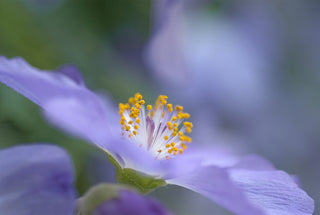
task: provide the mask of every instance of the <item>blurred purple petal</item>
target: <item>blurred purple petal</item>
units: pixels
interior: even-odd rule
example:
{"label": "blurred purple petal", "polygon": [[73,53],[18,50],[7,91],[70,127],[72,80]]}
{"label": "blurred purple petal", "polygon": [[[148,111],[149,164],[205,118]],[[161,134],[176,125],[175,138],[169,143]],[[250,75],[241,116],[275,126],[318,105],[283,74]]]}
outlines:
{"label": "blurred purple petal", "polygon": [[226,171],[220,168],[213,166],[207,166],[205,167],[201,167],[196,170],[192,173],[172,179],[166,181],[170,184],[175,184],[187,188],[196,192],[200,193],[205,196],[224,207],[237,214],[254,215],[260,215],[264,214],[259,210],[252,206],[240,189],[233,184],[228,175]]}
{"label": "blurred purple petal", "polygon": [[18,92],[37,104],[41,106],[47,101],[59,96],[67,97],[88,98],[90,96],[90,102],[98,102],[98,99],[96,95],[83,86],[81,77],[75,69],[67,68],[62,68],[63,73],[56,72],[43,71],[31,66],[22,58],[18,58],[8,59],[0,55],[0,81]]}
{"label": "blurred purple petal", "polygon": [[119,192],[119,197],[115,199],[107,201],[99,206],[92,215],[129,215],[127,214],[134,215],[140,215],[144,214],[149,215],[173,215],[164,208],[164,207],[157,202],[151,199],[149,199],[131,191],[126,191],[124,190]]}
{"label": "blurred purple petal", "polygon": [[275,170],[275,168],[271,162],[257,155],[247,155],[238,162],[232,167],[236,168],[252,170],[257,170],[255,171],[262,170]]}
{"label": "blurred purple petal", "polygon": [[301,189],[300,189],[291,176],[282,171],[257,171],[238,169],[231,169],[229,172],[232,180],[245,194],[251,203],[264,210],[266,214],[270,214],[285,215],[289,214],[302,215],[306,215],[313,214],[314,208],[314,201]]}
{"label": "blurred purple petal", "polygon": [[[213,101],[216,107],[229,112],[240,111],[247,114],[262,108],[269,98],[272,89],[269,84],[271,71],[275,64],[276,48],[274,31],[275,25],[272,14],[268,9],[268,2],[261,5],[252,3],[239,6],[244,12],[228,14],[223,14],[214,15],[202,10],[187,7],[185,1],[173,1],[174,3],[168,4],[162,18],[163,22],[155,31],[149,42],[146,52],[146,60],[158,79],[162,80],[175,88],[180,87],[177,93],[179,97],[185,96],[185,100],[200,100],[205,98]],[[193,105],[199,104],[195,101]]]}
{"label": "blurred purple petal", "polygon": [[185,187],[194,191],[200,193],[237,214],[250,215],[257,215],[261,214],[268,215],[285,215],[289,214],[306,215],[312,215],[314,208],[314,202],[303,190],[299,188],[291,176],[281,171],[260,171],[232,168],[228,170],[213,166],[204,166],[193,172],[167,181],[169,183]]}
{"label": "blurred purple petal", "polygon": [[[220,147],[212,146],[208,147],[208,146],[204,147],[198,146],[199,147],[190,146],[188,150],[182,155],[177,159],[167,162],[171,162],[171,167],[175,162],[178,169],[184,168],[185,169],[192,169],[189,171],[193,171],[191,163],[196,165],[207,166],[212,165],[225,168],[232,167],[247,169],[256,170],[275,170],[274,166],[267,160],[260,156],[252,154],[252,155],[241,156],[234,152],[229,149]],[[187,166],[183,167],[183,163],[187,163],[188,167]],[[174,170],[178,172],[178,170]]]}
{"label": "blurred purple petal", "polygon": [[11,215],[72,215],[74,210],[75,191],[73,187],[73,167],[72,162],[66,152],[56,146],[44,144],[40,145],[18,146],[0,151],[0,214]]}
{"label": "blurred purple petal", "polygon": [[60,128],[69,132],[92,143],[97,144],[99,147],[104,148],[107,141],[112,138],[112,134],[111,136],[106,112],[102,109],[99,103],[90,102],[91,97],[80,99],[74,98],[59,98],[53,99],[48,102],[44,105],[44,113],[52,123]]}
{"label": "blurred purple petal", "polygon": [[[206,196],[217,203],[238,214],[268,214],[290,214],[290,208],[304,208],[311,212],[304,214],[312,214],[313,208],[313,200],[302,190],[298,187],[292,177],[285,173],[280,171],[276,171],[272,164],[268,161],[261,157],[256,155],[249,155],[242,158],[238,155],[233,154],[226,150],[214,150],[214,147],[204,147],[201,149],[193,149],[185,153],[181,159],[177,159],[175,164],[177,169],[170,170],[179,173],[170,177],[165,181],[170,184],[176,184],[200,193]],[[275,205],[268,206],[261,202],[257,201],[252,201],[247,193],[251,191],[246,191],[247,188],[238,185],[238,180],[243,180],[240,176],[244,177],[246,174],[240,175],[238,179],[236,173],[241,172],[248,172],[247,182],[248,181],[247,187],[253,186],[257,193],[257,198],[264,199],[264,193],[270,190],[269,186],[275,186],[272,195],[268,196],[268,201],[272,201]],[[268,212],[280,202],[285,205],[289,205],[287,208],[279,206],[278,213],[274,213]],[[268,177],[263,180],[256,180],[256,178],[265,173]],[[282,192],[285,195],[290,192],[292,196],[287,195],[287,198],[278,199]],[[263,209],[261,212],[257,212],[257,208]],[[187,169],[191,171],[181,171],[181,169]],[[296,198],[302,201],[297,203]],[[266,182],[270,180],[271,185]]]}
{"label": "blurred purple petal", "polygon": [[57,69],[57,71],[67,76],[73,80],[77,84],[85,86],[85,85],[82,74],[81,73],[75,65],[65,65]]}
{"label": "blurred purple petal", "polygon": [[[160,7],[163,12],[161,12],[161,17],[163,20],[159,26],[160,29],[155,29],[155,32],[149,44],[146,56],[151,67],[156,73],[155,74],[160,80],[164,80],[174,84],[184,83],[190,78],[188,72],[187,63],[186,63],[182,53],[182,43],[181,38],[178,37],[180,28],[179,28],[183,21],[181,15],[182,5],[173,0],[172,3],[166,2],[166,4],[162,3],[157,3],[160,1],[155,1],[158,5],[155,6]],[[164,6],[167,9],[163,9]]]}

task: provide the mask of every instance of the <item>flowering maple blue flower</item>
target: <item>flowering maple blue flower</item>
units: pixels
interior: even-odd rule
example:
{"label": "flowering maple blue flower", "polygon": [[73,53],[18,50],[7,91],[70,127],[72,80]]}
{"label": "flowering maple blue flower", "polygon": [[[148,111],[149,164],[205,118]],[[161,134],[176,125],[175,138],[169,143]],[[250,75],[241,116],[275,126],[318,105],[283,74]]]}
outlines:
{"label": "flowering maple blue flower", "polygon": [[[86,140],[95,145],[112,157],[123,170],[133,170],[156,179],[163,180],[168,184],[173,184],[181,186],[202,194],[224,207],[237,214],[254,215],[279,215],[292,214],[303,215],[312,214],[314,207],[314,202],[294,181],[291,176],[284,172],[275,169],[269,162],[258,156],[249,156],[242,158],[221,154],[209,149],[201,150],[188,145],[187,151],[182,143],[191,141],[184,133],[191,132],[192,122],[185,123],[182,132],[174,122],[181,123],[183,118],[188,118],[187,114],[182,112],[182,106],[173,107],[166,103],[166,96],[159,97],[158,102],[153,106],[144,107],[144,101],[139,93],[126,104],[120,105],[121,118],[117,117],[117,112],[109,102],[86,88],[80,74],[72,67],[59,69],[58,72],[41,71],[31,66],[21,58],[8,59],[0,57],[0,81],[28,98],[42,107],[46,116],[53,124]],[[168,140],[177,140],[173,143],[168,144]]]}
{"label": "flowering maple blue flower", "polygon": [[75,200],[76,194],[73,185],[73,169],[72,162],[66,152],[58,147],[46,144],[34,144],[36,145],[18,146],[7,149],[0,150],[0,214],[7,215],[69,215],[73,214],[75,206]]}
{"label": "flowering maple blue flower", "polygon": [[[59,147],[47,144],[32,144],[34,145],[18,146],[7,149],[0,150],[0,214],[11,215],[73,215],[76,207],[76,193],[73,186],[74,176],[74,172],[72,162],[67,153]],[[94,211],[94,215],[113,215],[136,214],[163,215],[169,215],[169,212],[165,209],[156,201],[141,196],[135,192],[120,187],[115,196],[99,204]],[[104,193],[109,190],[103,190]],[[131,213],[126,212],[131,211]]]}

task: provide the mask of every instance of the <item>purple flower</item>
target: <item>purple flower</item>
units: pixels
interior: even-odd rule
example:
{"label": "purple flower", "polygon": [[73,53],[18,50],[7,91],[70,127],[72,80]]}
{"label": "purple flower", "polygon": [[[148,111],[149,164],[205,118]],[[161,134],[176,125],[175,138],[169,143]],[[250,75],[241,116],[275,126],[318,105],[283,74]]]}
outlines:
{"label": "purple flower", "polygon": [[141,196],[134,192],[126,190],[121,190],[117,198],[112,199],[98,206],[96,210],[93,213],[93,215],[129,215],[127,214],[134,215],[140,215],[144,214],[151,215],[168,215],[172,214],[167,211],[157,202],[151,199]]}
{"label": "purple flower", "polygon": [[[253,112],[258,112],[264,107],[273,91],[271,80],[278,54],[276,41],[278,37],[275,32],[276,27],[274,17],[269,9],[269,3],[245,1],[240,3],[234,2],[232,3],[239,6],[228,11],[228,4],[219,12],[211,13],[203,9],[212,1],[186,1],[180,0],[164,1],[154,0],[156,23],[146,51],[146,60],[157,79],[161,80],[174,90],[178,97],[182,97],[189,101],[197,101],[190,104],[200,109],[204,100],[212,107],[213,102],[213,107],[229,114],[241,114],[247,116],[251,116]],[[158,5],[160,1],[168,4]]]}
{"label": "purple flower", "polygon": [[52,145],[42,144],[36,144],[34,145],[13,147],[8,149],[0,150],[0,214],[11,215],[72,215],[75,207],[74,201],[76,196],[73,186],[73,169],[72,162],[66,152],[58,147]]}
{"label": "purple flower", "polygon": [[[242,158],[216,152],[210,149],[199,149],[189,146],[185,151],[182,142],[189,142],[188,136],[184,134],[189,132],[192,126],[188,123],[184,125],[184,130],[178,146],[174,144],[167,147],[166,141],[167,137],[161,135],[165,132],[169,138],[181,137],[178,126],[171,124],[172,128],[165,122],[174,121],[182,123],[181,119],[188,118],[187,114],[182,111],[182,107],[174,108],[167,105],[165,96],[158,100],[159,104],[145,107],[139,94],[129,100],[130,110],[128,110],[127,104],[120,105],[120,120],[114,107],[107,100],[87,89],[77,71],[72,69],[72,75],[65,70],[58,72],[41,71],[31,66],[21,58],[8,59],[0,57],[0,81],[17,91],[42,107],[46,116],[55,125],[94,144],[113,158],[122,169],[131,169],[158,179],[163,179],[166,183],[182,186],[204,195],[224,207],[237,214],[254,215],[262,214],[267,215],[275,214],[279,215],[292,214],[303,215],[312,214],[314,207],[314,202],[304,191],[297,186],[291,176],[284,172],[275,169],[269,162],[258,156],[249,156]],[[163,156],[156,153],[163,153],[167,156]],[[145,131],[141,128],[152,129]],[[137,131],[136,136],[133,131]]]}
{"label": "purple flower", "polygon": [[[73,164],[70,158],[66,152],[57,146],[46,144],[32,144],[34,145],[12,147],[8,149],[0,150],[0,214],[11,215],[73,215],[75,212],[76,193],[73,186],[74,176]],[[122,188],[114,192],[114,198],[102,200],[102,202],[95,210],[95,215],[110,215],[139,214],[162,215],[169,215],[169,213],[156,201],[143,197],[136,193]],[[108,190],[97,186],[91,189],[101,189],[102,192],[108,192]],[[125,213],[129,211],[133,213]]]}

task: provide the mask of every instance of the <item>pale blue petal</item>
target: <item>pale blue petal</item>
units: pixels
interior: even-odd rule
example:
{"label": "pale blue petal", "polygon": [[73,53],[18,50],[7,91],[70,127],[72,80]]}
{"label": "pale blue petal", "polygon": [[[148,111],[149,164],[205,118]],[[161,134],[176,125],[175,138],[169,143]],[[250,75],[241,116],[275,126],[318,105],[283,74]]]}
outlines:
{"label": "pale blue petal", "polygon": [[275,170],[274,166],[267,160],[259,156],[254,154],[245,156],[241,156],[234,152],[220,147],[211,146],[201,147],[189,146],[187,150],[185,150],[183,154],[169,160],[163,161],[160,163],[164,166],[163,168],[167,170],[167,174],[162,176],[166,179],[170,179],[176,177],[180,175],[191,173],[195,170],[199,168],[199,166],[209,166],[211,165],[223,168],[235,167],[239,168],[257,170]]}
{"label": "pale blue petal", "polygon": [[119,197],[110,200],[105,202],[98,206],[96,210],[94,211],[94,215],[151,215],[174,215],[168,211],[159,203],[152,199],[149,199],[131,191],[123,190],[119,192]]}
{"label": "pale blue petal", "polygon": [[314,208],[314,201],[301,189],[298,186],[290,175],[282,171],[258,171],[239,169],[233,169],[228,172],[234,184],[242,190],[247,197],[251,204],[255,205],[263,210],[268,215],[309,215],[313,214]]}
{"label": "pale blue petal", "polygon": [[173,179],[167,180],[167,183],[181,186],[199,193],[209,198],[220,205],[224,207],[237,214],[246,215],[263,215],[264,213],[252,205],[250,203],[246,198],[243,192],[236,185],[232,183],[227,172],[223,169],[218,167],[212,166],[206,166],[204,167],[200,167],[196,170],[189,174],[184,175]]}
{"label": "pale blue petal", "polygon": [[92,102],[96,102],[97,96],[86,88],[83,83],[81,75],[75,67],[64,67],[60,68],[61,72],[57,72],[43,71],[31,66],[23,58],[16,58],[8,59],[0,55],[0,82],[1,82],[12,88],[32,101],[41,106],[47,101],[56,97],[62,96],[67,97],[76,97],[80,98],[84,97],[88,98],[90,94]]}
{"label": "pale blue petal", "polygon": [[7,215],[72,215],[74,210],[75,192],[73,185],[73,167],[72,162],[66,152],[60,148],[52,145],[43,144],[39,145],[18,146],[2,150],[0,152],[0,214]]}
{"label": "pale blue petal", "polygon": [[[312,199],[301,189],[300,189],[291,176],[281,171],[274,170],[274,168],[269,162],[258,156],[248,156],[228,167],[226,165],[220,166],[212,165],[199,166],[191,171],[167,180],[167,183],[174,184],[185,187],[196,192],[200,193],[233,212],[237,214],[250,215],[257,215],[261,214],[268,215],[287,215],[291,214],[304,215],[311,215],[314,209],[314,204]],[[180,164],[180,168],[188,168],[188,163],[184,162]]]}

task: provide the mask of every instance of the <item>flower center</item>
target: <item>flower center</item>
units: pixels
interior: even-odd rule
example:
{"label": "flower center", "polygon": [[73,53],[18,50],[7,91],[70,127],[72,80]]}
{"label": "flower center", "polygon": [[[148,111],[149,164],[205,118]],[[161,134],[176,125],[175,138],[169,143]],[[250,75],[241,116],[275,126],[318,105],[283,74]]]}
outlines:
{"label": "flower center", "polygon": [[120,122],[123,131],[122,135],[130,140],[138,143],[140,147],[143,147],[150,152],[157,158],[162,159],[168,159],[172,156],[183,154],[183,151],[187,148],[186,143],[191,143],[191,138],[184,133],[190,133],[192,130],[193,124],[185,120],[191,116],[187,113],[183,112],[183,106],[176,105],[174,108],[172,104],[167,104],[168,97],[165,95],[160,95],[153,106],[151,105],[144,106],[145,102],[141,94],[137,92],[134,97],[130,97],[127,104],[119,103],[119,113],[121,117]]}

